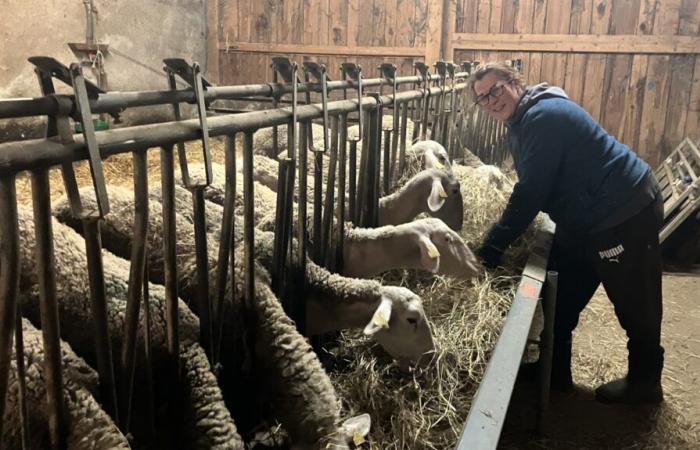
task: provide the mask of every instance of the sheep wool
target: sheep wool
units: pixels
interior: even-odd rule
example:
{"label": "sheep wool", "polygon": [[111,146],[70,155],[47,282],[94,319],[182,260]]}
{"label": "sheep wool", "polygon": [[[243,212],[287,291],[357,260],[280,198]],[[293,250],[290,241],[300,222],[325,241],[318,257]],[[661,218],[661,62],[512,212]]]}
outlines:
{"label": "sheep wool", "polygon": [[[83,359],[76,355],[68,344],[61,342],[60,347],[63,371],[64,393],[63,397],[67,415],[67,448],[72,449],[130,449],[127,441],[106,412],[102,409],[93,396],[97,390],[98,380],[97,374]],[[49,448],[48,421],[46,402],[44,350],[41,330],[36,329],[28,320],[22,319],[22,326],[24,353],[26,397],[28,415],[27,434],[29,449]],[[21,448],[21,429],[19,401],[19,383],[14,345],[12,351],[4,420],[3,434],[0,438],[4,448]]]}

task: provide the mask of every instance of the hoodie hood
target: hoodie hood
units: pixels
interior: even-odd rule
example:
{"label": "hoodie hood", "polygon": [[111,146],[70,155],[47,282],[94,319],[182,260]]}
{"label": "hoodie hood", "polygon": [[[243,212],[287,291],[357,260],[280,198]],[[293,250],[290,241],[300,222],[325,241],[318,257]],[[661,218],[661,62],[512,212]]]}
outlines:
{"label": "hoodie hood", "polygon": [[516,124],[520,121],[527,110],[543,99],[550,98],[561,98],[568,99],[568,97],[564,90],[555,86],[551,86],[547,83],[541,83],[536,85],[526,87],[523,92],[512,118],[508,121],[508,125],[511,126]]}

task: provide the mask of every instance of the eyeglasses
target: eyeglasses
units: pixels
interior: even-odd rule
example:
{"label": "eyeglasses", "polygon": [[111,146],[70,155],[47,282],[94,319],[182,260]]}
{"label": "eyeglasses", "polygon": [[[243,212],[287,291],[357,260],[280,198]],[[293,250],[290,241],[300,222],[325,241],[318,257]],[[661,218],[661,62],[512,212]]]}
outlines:
{"label": "eyeglasses", "polygon": [[498,83],[491,87],[487,93],[477,96],[477,97],[474,103],[478,105],[483,107],[488,105],[492,98],[498,98],[502,96],[506,85],[511,84],[514,80],[510,80],[502,83]]}

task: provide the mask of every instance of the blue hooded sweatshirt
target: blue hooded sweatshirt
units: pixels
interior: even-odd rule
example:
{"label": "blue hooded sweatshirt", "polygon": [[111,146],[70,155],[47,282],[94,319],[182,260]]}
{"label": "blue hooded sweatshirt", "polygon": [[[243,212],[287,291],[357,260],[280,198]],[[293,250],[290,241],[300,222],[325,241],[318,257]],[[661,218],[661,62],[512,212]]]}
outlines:
{"label": "blue hooded sweatshirt", "polygon": [[586,234],[604,230],[619,224],[636,214],[652,201],[658,192],[658,186],[649,166],[626,146],[607,133],[584,109],[569,99],[562,89],[544,83],[525,88],[514,114],[507,124],[509,129],[509,148],[513,157],[519,180],[516,184],[502,217],[487,234],[484,245],[503,250],[522,234],[540,210],[547,213],[557,225],[558,231]]}

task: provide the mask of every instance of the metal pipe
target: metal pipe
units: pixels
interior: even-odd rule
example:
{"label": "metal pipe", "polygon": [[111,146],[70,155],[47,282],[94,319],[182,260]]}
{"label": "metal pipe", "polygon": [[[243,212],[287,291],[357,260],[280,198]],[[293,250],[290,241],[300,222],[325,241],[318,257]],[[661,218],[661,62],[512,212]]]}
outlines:
{"label": "metal pipe", "polygon": [[121,371],[122,369],[120,404],[119,408],[121,415],[120,422],[123,430],[129,430],[131,415],[131,403],[136,361],[136,351],[139,317],[141,306],[143,281],[145,277],[145,264],[147,252],[148,206],[148,179],[147,156],[145,151],[135,151],[133,154],[134,168],[134,220],[133,224],[134,236],[133,243],[131,248],[129,280],[124,328],[124,340],[121,356]]}
{"label": "metal pipe", "polygon": [[152,357],[152,336],[150,307],[149,284],[147,275],[148,271],[148,260],[144,259],[144,273],[142,290],[143,302],[143,323],[144,337],[143,358],[145,369],[145,379],[144,381],[147,399],[146,414],[148,423],[147,427],[148,433],[148,442],[151,443],[156,439],[155,414],[155,404],[153,374]]}
{"label": "metal pipe", "polygon": [[348,184],[349,194],[348,198],[349,202],[349,216],[352,222],[357,223],[358,218],[356,196],[356,165],[357,145],[358,141],[354,139],[350,141],[349,160],[349,186]]}
{"label": "metal pipe", "polygon": [[331,253],[332,228],[333,222],[332,220],[334,212],[335,193],[336,171],[338,155],[338,117],[333,116],[331,120],[331,138],[327,182],[327,189],[323,214],[323,224],[322,235],[320,245],[321,251],[319,264],[326,267],[329,267],[326,257]]}
{"label": "metal pipe", "polygon": [[[214,348],[213,361],[218,362],[220,353],[223,330],[223,316],[225,308],[225,302],[229,260],[233,252],[235,197],[236,169],[235,146],[235,136],[225,136],[224,162],[226,174],[222,224],[218,255],[218,260],[216,276],[216,284],[217,302],[213,310],[214,323],[213,332],[213,342]],[[235,280],[231,277],[230,284],[231,291],[235,284]],[[231,298],[232,303],[235,298]]]}
{"label": "metal pipe", "polygon": [[408,111],[409,103],[405,101],[402,105],[401,117],[400,138],[399,161],[399,173],[397,179],[403,175],[405,171],[406,149],[407,130],[408,118]]}
{"label": "metal pipe", "polygon": [[[314,194],[313,203],[314,207],[313,216],[313,259],[317,264],[322,265],[322,256],[323,252],[322,241],[322,221],[323,187],[323,153],[319,151],[314,151]],[[310,137],[312,124],[308,122],[308,132]]]}
{"label": "metal pipe", "polygon": [[[101,94],[96,99],[90,99],[90,109],[93,114],[120,112],[127,108],[184,103],[194,104],[196,100],[193,89],[179,90],[134,91],[126,92],[109,92]],[[211,86],[206,89],[203,100],[208,103],[218,100],[237,100],[252,96],[271,97],[280,97],[286,94],[292,93],[292,87],[288,84],[271,83],[231,86]],[[55,100],[47,97],[37,97],[35,98],[18,98],[0,99],[0,119],[53,115],[59,113],[59,107]],[[356,83],[350,81],[339,80],[327,82],[327,92],[356,87]],[[317,83],[299,83],[297,92],[321,92],[322,87]],[[70,103],[68,109],[70,116],[78,112],[74,96],[60,96]],[[397,77],[397,84],[415,83],[423,79],[417,76]],[[377,86],[383,81],[379,78],[362,80],[363,88]]]}
{"label": "metal pipe", "polygon": [[26,372],[24,358],[24,348],[22,322],[21,305],[18,301],[16,304],[15,323],[15,341],[17,372],[17,378],[19,385],[18,394],[18,398],[20,413],[20,437],[22,450],[29,450],[28,439],[28,428],[29,424],[28,413],[26,389]]}
{"label": "metal pipe", "polygon": [[[20,260],[18,216],[16,198],[15,175],[0,177],[0,235],[2,239],[0,243],[0,292],[0,436],[3,436],[3,420],[5,411],[9,372],[11,364],[11,348],[14,328],[16,321],[19,287]],[[4,447],[0,441],[0,448]]]}
{"label": "metal pipe", "polygon": [[243,186],[244,208],[244,252],[245,256],[244,267],[245,276],[244,281],[244,300],[249,312],[253,312],[255,272],[254,267],[255,258],[254,239],[254,208],[253,163],[253,131],[247,131],[244,136],[243,167]]}
{"label": "metal pipe", "polygon": [[391,130],[383,130],[384,134],[383,155],[382,170],[383,168],[382,176],[383,186],[383,194],[388,196],[390,187],[390,165],[393,160],[391,157]]}
{"label": "metal pipe", "polygon": [[202,346],[211,364],[213,361],[212,317],[211,310],[211,301],[209,295],[209,272],[207,240],[204,190],[204,186],[198,186],[192,189],[195,239],[195,246],[197,273],[197,282],[198,314],[200,321],[200,341]]}
{"label": "metal pipe", "polygon": [[553,351],[554,331],[554,321],[558,283],[558,271],[547,271],[542,305],[544,318],[544,327],[541,338],[540,355],[540,384],[537,413],[537,427],[538,431],[542,432],[550,394]]}
{"label": "metal pipe", "polygon": [[[174,149],[172,144],[160,148],[161,168],[163,238],[164,270],[164,278],[167,337],[169,385],[172,392],[180,392],[180,366],[179,353],[180,347],[179,324],[178,285],[176,258],[176,222],[174,192],[175,187],[174,178]],[[170,423],[173,428],[172,442],[178,442],[177,436],[181,419],[180,396],[173,396],[169,399],[168,410]]]}
{"label": "metal pipe", "polygon": [[338,123],[339,133],[338,139],[339,149],[338,188],[338,211],[337,220],[338,222],[336,242],[336,249],[333,262],[329,266],[332,271],[336,273],[342,273],[343,267],[343,250],[344,238],[345,216],[346,171],[347,127],[347,114],[340,114]]}
{"label": "metal pipe", "polygon": [[116,393],[116,384],[113,365],[111,344],[109,336],[102,252],[100,224],[98,219],[87,219],[82,221],[86,247],[87,266],[89,278],[95,348],[99,376],[100,394],[101,402],[106,412],[114,419],[115,423],[119,425],[118,407]]}
{"label": "metal pipe", "polygon": [[66,423],[65,406],[63,400],[62,364],[60,346],[60,331],[57,300],[52,224],[49,177],[47,169],[40,169],[32,172],[32,192],[35,232],[35,252],[40,298],[40,305],[41,325],[45,355],[45,374],[47,397],[47,410],[50,445],[52,449],[66,449]]}
{"label": "metal pipe", "polygon": [[[147,148],[174,144],[178,142],[198,139],[200,135],[199,123],[198,119],[186,120],[144,125],[95,133],[103,160],[112,155],[132,151],[136,148]],[[88,156],[82,135],[74,135],[75,142],[66,144],[47,139],[38,139],[0,143],[0,174],[53,166],[68,161],[86,160]],[[267,110],[245,113],[212,117],[208,119],[210,136],[219,136],[287,123],[292,117],[292,108],[282,108],[274,110]],[[357,110],[357,100],[341,100],[328,103],[329,114],[337,114]],[[320,117],[321,112],[316,105],[305,105],[297,108],[298,121],[306,121]],[[421,95],[420,91],[408,91],[397,94],[397,101],[406,101]],[[366,109],[376,106],[378,100],[367,97],[362,99],[362,108]],[[391,98],[382,96],[381,101],[391,102]],[[456,87],[462,90],[467,85],[461,84]],[[436,94],[440,88],[433,88]]]}

